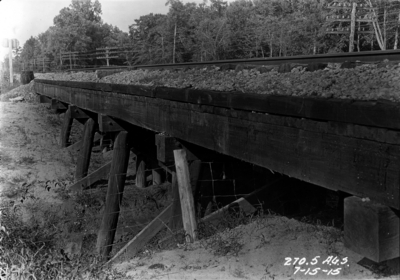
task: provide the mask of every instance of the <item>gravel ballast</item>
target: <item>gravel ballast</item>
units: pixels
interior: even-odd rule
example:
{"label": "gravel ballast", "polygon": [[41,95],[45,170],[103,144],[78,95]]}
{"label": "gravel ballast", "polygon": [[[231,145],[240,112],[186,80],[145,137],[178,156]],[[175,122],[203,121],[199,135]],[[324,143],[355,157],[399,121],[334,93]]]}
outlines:
{"label": "gravel ballast", "polygon": [[248,93],[280,95],[347,99],[358,100],[376,100],[383,99],[395,102],[400,102],[400,63],[382,63],[378,64],[368,64],[360,65],[354,68],[342,68],[337,64],[330,64],[324,69],[310,72],[303,66],[294,67],[289,73],[279,73],[277,68],[259,68],[221,71],[219,67],[208,67],[203,69],[171,70],[140,70],[125,71],[100,78],[94,72],[57,73],[35,74],[36,78],[49,80],[94,82],[118,84],[128,84],[155,87],[191,88],[227,92],[234,91]]}

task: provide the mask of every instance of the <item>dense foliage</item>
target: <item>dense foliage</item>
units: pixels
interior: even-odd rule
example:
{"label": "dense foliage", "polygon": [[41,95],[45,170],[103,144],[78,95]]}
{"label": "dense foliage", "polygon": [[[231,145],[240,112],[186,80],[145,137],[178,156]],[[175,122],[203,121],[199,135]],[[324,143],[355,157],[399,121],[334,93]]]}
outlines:
{"label": "dense foliage", "polygon": [[[126,47],[119,54],[119,58],[112,59],[112,64],[144,64],[218,60],[227,59],[315,54],[334,52],[347,52],[349,48],[349,21],[328,20],[334,17],[349,18],[351,11],[350,2],[358,3],[356,16],[360,19],[374,19],[369,22],[356,22],[356,30],[354,44],[354,51],[393,49],[398,48],[400,19],[400,0],[355,0],[346,2],[349,6],[334,9],[331,4],[339,2],[332,0],[236,0],[229,3],[222,0],[205,0],[200,4],[175,0],[166,0],[169,10],[167,14],[149,14],[133,20],[128,33],[122,31],[118,28],[103,22],[101,18],[102,10],[99,0],[72,0],[70,6],[62,9],[54,19],[54,24],[45,32],[26,41],[20,54],[21,61],[27,62],[40,57],[59,65],[63,59],[66,64],[71,63],[68,57],[61,58],[60,53],[80,52],[72,58],[75,65],[87,65],[104,64],[106,60],[96,60],[95,49],[102,47]],[[332,30],[343,30],[344,34],[332,34]]]}

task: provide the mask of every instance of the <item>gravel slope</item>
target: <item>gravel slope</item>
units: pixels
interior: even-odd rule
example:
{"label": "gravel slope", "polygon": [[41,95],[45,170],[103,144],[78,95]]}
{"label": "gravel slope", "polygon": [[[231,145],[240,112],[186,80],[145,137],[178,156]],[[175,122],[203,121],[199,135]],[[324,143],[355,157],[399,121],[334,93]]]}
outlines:
{"label": "gravel slope", "polygon": [[217,91],[238,91],[248,93],[322,97],[361,100],[373,100],[384,99],[400,103],[400,64],[387,62],[378,64],[366,64],[351,68],[341,68],[336,64],[330,64],[324,69],[310,72],[303,66],[291,67],[291,72],[285,73],[279,73],[277,68],[258,67],[251,69],[241,69],[222,71],[217,67],[210,67],[202,69],[174,70],[140,70],[125,71],[99,78],[96,73],[79,72],[73,73],[59,73],[35,74],[36,78],[52,80],[73,81],[86,81],[119,84],[143,85],[153,87],[162,86],[178,88],[186,88],[205,89]]}

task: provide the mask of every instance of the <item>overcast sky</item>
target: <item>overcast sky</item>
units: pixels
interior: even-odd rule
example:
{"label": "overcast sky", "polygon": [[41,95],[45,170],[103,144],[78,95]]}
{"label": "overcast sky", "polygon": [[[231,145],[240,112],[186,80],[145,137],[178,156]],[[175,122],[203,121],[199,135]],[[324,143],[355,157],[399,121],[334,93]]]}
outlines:
{"label": "overcast sky", "polygon": [[[45,31],[53,24],[53,19],[63,7],[67,7],[71,4],[72,0],[0,0],[0,41],[4,38],[14,38],[18,39],[22,48],[26,40],[32,36],[36,36]],[[167,14],[168,8],[165,4],[167,0],[99,0],[102,6],[102,18],[104,22],[118,27],[122,30],[128,32],[128,26],[134,23],[134,19],[138,19],[140,16],[152,13],[162,13]],[[183,0],[184,3],[191,2],[202,3],[204,0]],[[230,2],[234,0],[227,0]]]}

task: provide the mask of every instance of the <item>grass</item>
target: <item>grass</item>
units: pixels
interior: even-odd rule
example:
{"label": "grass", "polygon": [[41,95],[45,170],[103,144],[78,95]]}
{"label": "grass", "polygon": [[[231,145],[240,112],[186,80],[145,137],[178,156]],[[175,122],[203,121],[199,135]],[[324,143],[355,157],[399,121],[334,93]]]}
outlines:
{"label": "grass", "polygon": [[[98,279],[117,275],[112,270],[102,267],[102,263],[97,255],[88,250],[83,251],[77,256],[71,259],[63,250],[58,248],[57,242],[60,241],[57,237],[57,233],[63,226],[60,217],[54,213],[45,213],[46,219],[39,220],[31,219],[29,224],[24,223],[22,219],[21,212],[11,207],[3,207],[0,215],[0,279]],[[35,211],[32,207],[29,211]]]}
{"label": "grass", "polygon": [[33,158],[35,157],[29,156],[22,156],[19,160],[19,164],[22,164],[29,165],[33,164],[37,161]]}
{"label": "grass", "polygon": [[59,117],[59,116],[55,114],[50,114],[52,115],[47,115],[46,117],[49,124],[54,127],[59,128],[61,126],[62,122]]}
{"label": "grass", "polygon": [[12,162],[13,161],[12,157],[5,153],[1,151],[0,152],[0,163],[6,165]]}

